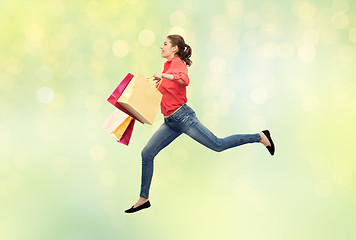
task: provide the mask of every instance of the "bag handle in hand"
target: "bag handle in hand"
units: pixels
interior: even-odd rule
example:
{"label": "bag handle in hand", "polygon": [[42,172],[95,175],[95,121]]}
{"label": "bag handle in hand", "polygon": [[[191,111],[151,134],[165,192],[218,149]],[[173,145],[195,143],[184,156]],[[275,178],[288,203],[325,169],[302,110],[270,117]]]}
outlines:
{"label": "bag handle in hand", "polygon": [[[157,82],[156,83],[156,90],[157,88],[157,91],[160,86],[162,82],[163,78],[162,78]],[[146,79],[149,81],[154,81],[155,77],[154,79],[154,75],[151,76]]]}

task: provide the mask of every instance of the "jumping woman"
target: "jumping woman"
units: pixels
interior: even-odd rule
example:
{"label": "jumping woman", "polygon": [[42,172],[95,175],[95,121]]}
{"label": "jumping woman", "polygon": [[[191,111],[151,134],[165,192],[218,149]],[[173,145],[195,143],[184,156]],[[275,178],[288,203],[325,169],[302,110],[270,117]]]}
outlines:
{"label": "jumping woman", "polygon": [[237,134],[223,138],[218,138],[198,120],[194,111],[187,105],[186,88],[189,83],[188,71],[187,67],[191,66],[192,62],[190,59],[192,52],[191,47],[185,43],[184,39],[178,35],[169,35],[165,40],[161,48],[161,56],[167,60],[164,65],[164,69],[162,73],[157,73],[154,76],[157,81],[163,79],[158,89],[163,95],[161,103],[161,112],[164,116],[164,122],[153,135],[144,148],[141,153],[142,159],[142,166],[141,187],[139,200],[129,209],[125,210],[126,213],[133,213],[151,206],[149,199],[149,191],[153,173],[153,161],[155,156],[164,148],[179,136],[184,133],[203,145],[217,152],[249,143],[255,143],[260,142],[266,147],[271,155],[276,151],[268,129],[255,134]]}

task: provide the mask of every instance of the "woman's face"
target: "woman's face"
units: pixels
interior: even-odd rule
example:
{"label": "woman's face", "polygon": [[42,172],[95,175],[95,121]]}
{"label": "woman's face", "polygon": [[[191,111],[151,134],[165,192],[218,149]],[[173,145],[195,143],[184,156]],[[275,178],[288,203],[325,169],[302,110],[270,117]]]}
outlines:
{"label": "woman's face", "polygon": [[172,46],[171,42],[167,37],[166,39],[161,47],[161,55],[162,57],[167,59],[168,60],[172,59],[177,51],[178,50],[178,46]]}

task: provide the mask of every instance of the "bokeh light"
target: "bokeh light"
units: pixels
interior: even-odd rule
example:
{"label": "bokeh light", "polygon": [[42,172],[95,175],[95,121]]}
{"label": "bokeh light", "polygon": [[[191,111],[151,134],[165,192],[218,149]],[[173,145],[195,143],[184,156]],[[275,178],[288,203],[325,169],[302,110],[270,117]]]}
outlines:
{"label": "bokeh light", "polygon": [[331,22],[334,28],[339,29],[343,29],[347,27],[349,23],[349,19],[347,15],[345,13],[341,12],[338,12],[332,17]]}
{"label": "bokeh light", "polygon": [[115,55],[119,57],[123,57],[127,55],[129,53],[130,49],[128,43],[122,40],[117,40],[119,41],[115,41],[112,47],[112,50]]}
{"label": "bokeh light", "polygon": [[147,46],[151,46],[155,41],[155,35],[151,30],[147,29],[144,30],[139,33],[139,41],[142,45]]}
{"label": "bokeh light", "polygon": [[37,90],[37,98],[40,102],[45,103],[49,103],[53,101],[55,97],[55,93],[54,92],[51,88],[47,87],[42,87]]}
{"label": "bokeh light", "polygon": [[298,55],[301,60],[305,61],[309,61],[313,60],[316,54],[315,48],[311,45],[307,44],[303,44],[305,45],[300,46],[298,50]]}
{"label": "bokeh light", "polygon": [[186,21],[186,17],[184,13],[180,11],[176,11],[172,13],[171,14],[169,18],[170,24],[173,26],[179,26],[183,27],[185,25]]}

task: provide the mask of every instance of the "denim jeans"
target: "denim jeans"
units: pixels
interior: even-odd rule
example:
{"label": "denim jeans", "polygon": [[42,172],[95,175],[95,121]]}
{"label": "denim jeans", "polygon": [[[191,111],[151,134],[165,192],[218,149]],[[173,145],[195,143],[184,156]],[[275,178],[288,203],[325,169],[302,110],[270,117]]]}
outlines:
{"label": "denim jeans", "polygon": [[142,168],[141,187],[140,196],[147,198],[149,197],[149,191],[153,173],[154,158],[160,151],[171,143],[175,139],[183,133],[186,134],[198,142],[214,151],[218,152],[241,145],[249,143],[259,142],[261,138],[259,134],[238,134],[226,137],[227,138],[218,138],[198,120],[194,111],[185,103],[182,107],[168,117],[164,119],[164,123],[159,128],[150,139],[144,148],[141,153],[142,159]]}

